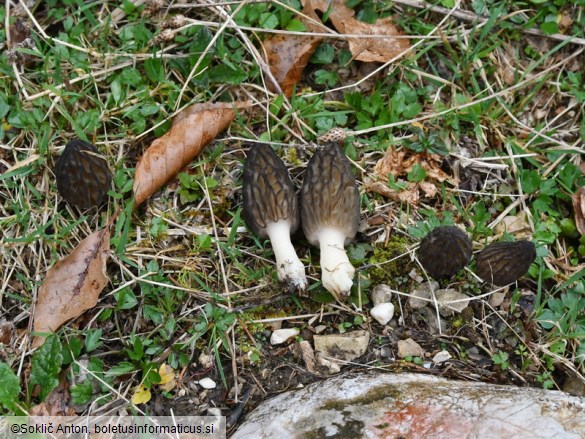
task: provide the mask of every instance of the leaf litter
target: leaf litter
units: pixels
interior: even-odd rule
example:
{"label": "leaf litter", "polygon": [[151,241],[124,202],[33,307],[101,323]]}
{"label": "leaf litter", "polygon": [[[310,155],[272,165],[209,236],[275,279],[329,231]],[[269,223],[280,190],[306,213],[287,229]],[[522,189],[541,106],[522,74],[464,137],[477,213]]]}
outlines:
{"label": "leaf litter", "polygon": [[[446,181],[454,186],[458,186],[458,180],[450,176],[441,169],[442,160],[440,155],[427,153],[416,153],[406,149],[398,150],[389,146],[384,156],[375,165],[373,175],[366,178],[365,187],[367,191],[377,193],[398,202],[406,202],[416,205],[420,202],[421,197],[432,198],[438,193],[437,185]],[[417,182],[411,182],[404,179],[413,169],[418,164],[426,173],[425,181]],[[396,184],[391,186],[389,175],[394,177]]]}
{"label": "leaf litter", "polygon": [[[80,315],[85,311],[94,307],[97,303],[99,295],[108,282],[108,278],[106,274],[106,264],[109,257],[110,247],[110,234],[108,228],[104,228],[93,233],[80,242],[76,248],[66,257],[55,264],[48,272],[39,290],[37,303],[35,307],[33,319],[33,331],[42,333],[54,332],[65,322]],[[45,336],[36,336],[33,341],[33,348],[41,346],[45,341]]]}
{"label": "leaf litter", "polygon": [[[306,27],[309,32],[316,33],[323,32],[323,26],[315,23],[321,21],[316,12],[329,13],[328,17],[337,31],[342,34],[359,36],[347,37],[350,52],[355,60],[366,62],[388,62],[398,58],[406,53],[411,46],[408,38],[401,38],[402,34],[389,17],[376,20],[373,24],[362,22],[352,16],[356,13],[346,6],[344,0],[305,0],[300,20]],[[324,37],[312,35],[297,35],[278,34],[267,37],[263,44],[267,60],[273,75],[287,97],[291,96],[295,84],[298,83],[307,64]],[[274,92],[276,86],[269,84]]]}

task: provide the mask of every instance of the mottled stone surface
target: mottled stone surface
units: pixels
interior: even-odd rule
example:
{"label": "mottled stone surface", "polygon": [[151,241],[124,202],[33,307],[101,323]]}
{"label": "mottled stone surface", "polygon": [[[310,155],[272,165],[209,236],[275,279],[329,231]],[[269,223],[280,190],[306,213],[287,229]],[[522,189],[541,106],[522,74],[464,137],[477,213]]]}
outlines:
{"label": "mottled stone surface", "polygon": [[252,412],[234,435],[232,439],[293,438],[387,438],[406,437],[411,439],[424,438],[505,438],[523,439],[558,438],[585,438],[585,399],[554,391],[448,380],[432,376],[417,374],[365,373],[344,375],[316,383],[301,390],[282,394],[265,402]]}

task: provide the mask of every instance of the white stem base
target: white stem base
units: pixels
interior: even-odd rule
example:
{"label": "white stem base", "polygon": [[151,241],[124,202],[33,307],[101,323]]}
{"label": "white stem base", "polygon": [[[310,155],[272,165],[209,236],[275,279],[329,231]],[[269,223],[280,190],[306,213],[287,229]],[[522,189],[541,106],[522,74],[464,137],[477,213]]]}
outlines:
{"label": "white stem base", "polygon": [[288,290],[303,293],[307,287],[307,279],[305,273],[305,267],[299,259],[291,242],[290,237],[290,222],[287,220],[282,220],[268,224],[266,228],[275,256],[278,276],[281,282],[283,282]]}
{"label": "white stem base", "polygon": [[350,291],[353,284],[353,278],[355,270],[349,260],[344,248],[345,235],[337,229],[329,228],[325,228],[318,231],[318,238],[320,246],[321,257],[320,261],[321,265],[323,286],[334,295],[337,300],[343,301],[350,295]]}

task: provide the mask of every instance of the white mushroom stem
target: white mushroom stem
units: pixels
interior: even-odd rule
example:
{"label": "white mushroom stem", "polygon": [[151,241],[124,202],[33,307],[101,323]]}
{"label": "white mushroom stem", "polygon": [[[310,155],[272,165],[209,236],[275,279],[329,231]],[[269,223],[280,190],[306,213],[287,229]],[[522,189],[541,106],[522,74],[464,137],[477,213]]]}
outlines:
{"label": "white mushroom stem", "polygon": [[269,237],[275,256],[278,276],[281,282],[285,283],[288,287],[300,291],[304,291],[307,287],[307,279],[305,273],[305,267],[299,259],[291,242],[290,237],[291,226],[290,221],[285,219],[273,223],[269,223],[266,227],[266,231]]}
{"label": "white mushroom stem", "polygon": [[317,235],[319,241],[321,257],[320,261],[322,273],[322,280],[323,286],[339,300],[343,300],[349,296],[353,281],[355,270],[349,260],[344,248],[345,236],[343,232],[335,228],[322,228]]}

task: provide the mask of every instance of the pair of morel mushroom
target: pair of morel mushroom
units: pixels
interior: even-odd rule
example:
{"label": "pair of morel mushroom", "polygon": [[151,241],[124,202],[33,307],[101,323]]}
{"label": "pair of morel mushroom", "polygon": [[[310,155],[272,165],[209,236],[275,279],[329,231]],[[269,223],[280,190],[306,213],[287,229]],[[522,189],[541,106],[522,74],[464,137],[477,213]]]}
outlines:
{"label": "pair of morel mushroom", "polygon": [[301,294],[308,288],[304,266],[299,259],[289,237],[298,229],[300,221],[306,237],[311,244],[320,247],[320,260],[323,286],[339,300],[343,300],[349,296],[355,270],[349,260],[344,248],[355,236],[359,227],[360,210],[359,193],[349,160],[336,144],[332,143],[315,152],[307,166],[299,202],[285,165],[268,145],[262,144],[250,148],[243,172],[243,216],[250,229],[261,238],[269,238],[275,254],[278,276],[287,290]]}
{"label": "pair of morel mushroom", "polygon": [[[418,254],[420,263],[432,277],[438,279],[450,277],[462,269],[469,263],[472,253],[472,242],[466,233],[454,226],[440,226],[431,231],[421,242]],[[524,240],[513,242],[499,242],[490,244],[476,255],[476,274],[483,280],[498,286],[503,286],[514,282],[525,274],[536,257],[536,249],[532,242]]]}
{"label": "pair of morel mushroom", "polygon": [[[320,259],[323,286],[339,300],[344,300],[349,296],[355,270],[348,258],[344,248],[356,235],[359,224],[359,194],[349,161],[338,146],[332,143],[316,151],[307,166],[299,202],[285,165],[269,146],[263,144],[250,148],[244,168],[243,177],[244,219],[252,231],[262,238],[269,238],[273,247],[277,266],[278,277],[288,290],[303,293],[308,285],[304,268],[291,244],[290,235],[296,231],[301,220],[304,233],[310,243],[320,247]],[[435,229],[422,240],[419,252],[419,259],[422,265],[432,277],[439,279],[452,276],[470,262],[472,251],[472,242],[464,232],[453,226],[443,226]],[[528,241],[492,243],[476,256],[476,272],[480,278],[495,285],[506,285],[516,281],[527,272],[536,255],[534,244]]]}

